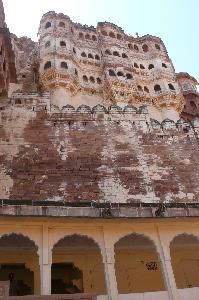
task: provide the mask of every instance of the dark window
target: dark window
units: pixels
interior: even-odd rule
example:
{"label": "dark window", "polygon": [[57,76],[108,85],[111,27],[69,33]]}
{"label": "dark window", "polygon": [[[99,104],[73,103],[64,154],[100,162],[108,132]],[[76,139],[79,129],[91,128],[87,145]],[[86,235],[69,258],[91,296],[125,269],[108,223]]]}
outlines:
{"label": "dark window", "polygon": [[47,22],[45,26],[45,29],[47,29],[51,27],[51,23],[49,22]]}
{"label": "dark window", "polygon": [[60,22],[59,25],[59,27],[65,28],[65,23],[64,22]]}
{"label": "dark window", "polygon": [[95,59],[97,60],[101,60],[100,59],[99,55],[95,55]]}
{"label": "dark window", "polygon": [[61,62],[61,68],[68,69],[68,66],[66,62]]}
{"label": "dark window", "polygon": [[51,62],[49,61],[47,62],[46,62],[44,66],[44,70],[51,68]]}
{"label": "dark window", "polygon": [[79,33],[79,38],[82,39],[84,38],[84,36],[82,32]]}
{"label": "dark window", "polygon": [[134,63],[134,67],[136,68],[140,68],[139,67],[137,63]]}
{"label": "dark window", "polygon": [[145,43],[142,47],[142,48],[144,52],[148,52],[149,49],[147,45]]}
{"label": "dark window", "polygon": [[154,65],[152,64],[150,64],[148,68],[149,70],[154,68]]}
{"label": "dark window", "polygon": [[137,45],[134,45],[134,49],[135,51],[139,51],[139,49]]}
{"label": "dark window", "polygon": [[3,51],[3,47],[1,45],[0,51],[0,55],[2,55]]}
{"label": "dark window", "polygon": [[112,76],[116,76],[115,72],[113,70],[109,70],[109,75]]}
{"label": "dark window", "polygon": [[194,101],[190,101],[190,105],[193,109],[197,109],[197,107]]}
{"label": "dark window", "polygon": [[124,58],[128,58],[128,56],[124,53],[122,53],[122,57]]}
{"label": "dark window", "polygon": [[86,39],[90,40],[91,39],[89,34],[86,34],[85,37]]}
{"label": "dark window", "polygon": [[120,70],[117,74],[117,76],[122,77],[124,77],[124,75]]}
{"label": "dark window", "polygon": [[105,36],[107,36],[108,35],[106,31],[101,31],[101,34]]}
{"label": "dark window", "polygon": [[160,46],[157,44],[155,44],[155,48],[158,50],[160,50]]}
{"label": "dark window", "polygon": [[117,51],[113,51],[113,55],[116,56],[120,57],[119,53]]}
{"label": "dark window", "polygon": [[62,47],[66,47],[66,45],[65,41],[60,41],[60,46]]}
{"label": "dark window", "polygon": [[167,65],[164,63],[162,63],[162,67],[167,68]]}
{"label": "dark window", "polygon": [[15,104],[22,104],[22,103],[20,99],[16,99],[15,102]]}
{"label": "dark window", "polygon": [[132,79],[133,78],[132,74],[128,73],[126,75],[127,80],[128,79]]}
{"label": "dark window", "polygon": [[91,76],[90,78],[90,82],[95,83],[95,81],[94,77]]}
{"label": "dark window", "polygon": [[93,41],[97,41],[97,37],[94,35],[93,34],[92,39]]}
{"label": "dark window", "polygon": [[133,50],[133,45],[129,43],[128,46],[129,49],[132,50]]}
{"label": "dark window", "polygon": [[149,93],[149,89],[145,86],[144,87],[144,91],[147,93]]}
{"label": "dark window", "polygon": [[139,91],[143,91],[142,87],[139,85],[137,86],[138,90]]}
{"label": "dark window", "polygon": [[88,82],[88,79],[86,75],[85,76],[84,74],[83,79],[84,82]]}
{"label": "dark window", "polygon": [[170,90],[175,90],[174,86],[170,83],[168,85]]}
{"label": "dark window", "polygon": [[83,57],[87,57],[85,52],[82,52],[81,55]]}
{"label": "dark window", "polygon": [[109,35],[110,37],[115,38],[115,34],[112,32],[110,32]]}
{"label": "dark window", "polygon": [[90,53],[88,54],[88,58],[94,59],[93,55]]}
{"label": "dark window", "polygon": [[108,48],[105,52],[106,55],[111,55],[111,52]]}
{"label": "dark window", "polygon": [[73,46],[73,53],[76,54],[76,50]]}
{"label": "dark window", "polygon": [[75,75],[78,76],[78,72],[76,68],[75,71]]}
{"label": "dark window", "polygon": [[119,34],[117,34],[117,39],[120,40],[122,39],[122,36]]}
{"label": "dark window", "polygon": [[100,84],[102,83],[102,80],[99,78],[97,78],[97,83]]}
{"label": "dark window", "polygon": [[47,41],[45,45],[45,49],[46,48],[50,47],[50,41]]}
{"label": "dark window", "polygon": [[145,69],[145,68],[141,63],[140,65],[140,69]]}
{"label": "dark window", "polygon": [[161,91],[161,89],[160,84],[159,86],[158,84],[154,86],[154,91],[156,92]]}

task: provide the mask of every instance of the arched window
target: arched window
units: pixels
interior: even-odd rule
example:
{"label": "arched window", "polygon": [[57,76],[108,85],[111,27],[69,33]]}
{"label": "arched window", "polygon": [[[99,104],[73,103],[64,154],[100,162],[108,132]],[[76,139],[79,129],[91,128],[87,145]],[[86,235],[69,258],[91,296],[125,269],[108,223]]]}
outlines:
{"label": "arched window", "polygon": [[78,76],[78,72],[76,68],[75,69],[75,75]]}
{"label": "arched window", "polygon": [[143,91],[143,88],[139,85],[137,86],[138,90],[139,91]]}
{"label": "arched window", "polygon": [[83,79],[84,82],[88,82],[88,79],[86,75],[85,76],[84,74]]}
{"label": "arched window", "polygon": [[137,45],[134,45],[134,49],[135,51],[139,51],[139,49]]}
{"label": "arched window", "polygon": [[114,71],[110,69],[109,71],[109,75],[112,76],[116,76],[115,72]]}
{"label": "arched window", "polygon": [[51,68],[51,61],[47,61],[49,62],[46,62],[44,66],[44,70]]}
{"label": "arched window", "polygon": [[60,41],[60,46],[62,47],[66,47],[66,42],[64,41]]}
{"label": "arched window", "polygon": [[120,57],[119,53],[117,51],[113,51],[113,55],[116,56]]}
{"label": "arched window", "polygon": [[46,48],[50,47],[51,43],[50,45],[50,41],[47,41],[45,44],[45,48]]}
{"label": "arched window", "polygon": [[82,32],[79,33],[79,38],[83,40],[84,36]]}
{"label": "arched window", "polygon": [[107,36],[108,35],[106,31],[102,30],[104,31],[101,31],[101,34],[105,36]]}
{"label": "arched window", "polygon": [[105,54],[108,55],[112,55],[110,50],[108,48],[106,51],[105,49]]}
{"label": "arched window", "polygon": [[122,77],[124,77],[124,75],[120,70],[118,73],[117,71],[117,76]]}
{"label": "arched window", "polygon": [[93,41],[97,41],[97,37],[94,35],[92,35],[92,39]]}
{"label": "arched window", "polygon": [[2,55],[3,51],[3,46],[1,46],[0,51],[0,55]]}
{"label": "arched window", "polygon": [[144,87],[144,91],[147,93],[149,93],[149,89],[145,86]]}
{"label": "arched window", "polygon": [[45,29],[47,29],[51,27],[51,23],[49,22],[47,22],[45,26]]}
{"label": "arched window", "polygon": [[170,90],[175,90],[174,86],[170,83],[168,85]]}
{"label": "arched window", "polygon": [[59,25],[59,27],[65,28],[65,23],[64,22],[60,22]]}
{"label": "arched window", "polygon": [[102,83],[102,80],[99,78],[97,78],[97,83],[100,84]]}
{"label": "arched window", "polygon": [[128,58],[129,57],[125,54],[127,53],[122,53],[122,57],[124,58]]}
{"label": "arched window", "polygon": [[122,36],[119,34],[117,34],[117,39],[120,40],[122,39]]}
{"label": "arched window", "polygon": [[147,45],[145,43],[142,47],[142,48],[144,52],[148,52],[149,49]]}
{"label": "arched window", "polygon": [[86,39],[90,40],[91,38],[89,34],[86,34],[85,37]]}
{"label": "arched window", "polygon": [[157,44],[155,44],[155,48],[158,50],[160,50],[160,46]]}
{"label": "arched window", "polygon": [[129,43],[128,46],[129,49],[132,50],[133,50],[133,45]]}
{"label": "arched window", "polygon": [[94,59],[93,55],[90,53],[88,54],[88,58]]}
{"label": "arched window", "polygon": [[100,59],[99,55],[95,55],[95,59],[97,60],[101,60]]}
{"label": "arched window", "polygon": [[145,68],[141,63],[140,65],[140,69],[145,69]]}
{"label": "arched window", "polygon": [[61,62],[61,68],[66,69],[68,69],[68,66],[66,62]]}
{"label": "arched window", "polygon": [[154,68],[154,65],[153,64],[149,64],[148,70],[149,68],[149,70]]}
{"label": "arched window", "polygon": [[137,63],[134,63],[134,67],[136,68],[140,68],[139,67]]}
{"label": "arched window", "polygon": [[194,101],[190,101],[190,105],[193,109],[197,109],[196,103]]}
{"label": "arched window", "polygon": [[6,71],[6,63],[4,59],[3,66],[3,71]]}
{"label": "arched window", "polygon": [[109,35],[111,38],[115,38],[115,36],[114,32],[110,32]]}
{"label": "arched window", "polygon": [[127,79],[129,80],[133,78],[133,77],[131,73],[127,73],[126,76]]}
{"label": "arched window", "polygon": [[87,57],[86,53],[84,52],[82,52],[81,55],[83,57]]}
{"label": "arched window", "polygon": [[73,53],[76,54],[76,50],[73,46]]}
{"label": "arched window", "polygon": [[157,92],[161,91],[161,89],[160,85],[156,84],[154,87],[154,91]]}
{"label": "arched window", "polygon": [[165,68],[167,68],[167,65],[164,63],[162,63],[162,67]]}
{"label": "arched window", "polygon": [[92,77],[91,75],[90,80],[91,83],[95,83],[95,80],[93,76]]}

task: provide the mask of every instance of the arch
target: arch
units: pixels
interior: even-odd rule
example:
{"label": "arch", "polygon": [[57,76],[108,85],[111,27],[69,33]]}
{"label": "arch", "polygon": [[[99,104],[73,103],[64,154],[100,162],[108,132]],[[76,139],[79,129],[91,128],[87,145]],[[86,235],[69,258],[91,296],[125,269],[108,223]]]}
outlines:
{"label": "arch", "polygon": [[[11,232],[12,233],[7,233],[0,236],[0,247],[8,241],[12,243],[12,241],[14,245],[18,247],[22,247],[25,245],[21,243],[22,239],[23,241],[24,242],[26,247],[31,247],[38,251],[38,246],[35,241],[28,236],[21,233],[17,233]],[[16,242],[17,238],[21,239],[19,243]]]}
{"label": "arch", "polygon": [[137,108],[136,107],[131,105],[127,105],[128,106],[125,106],[123,111],[125,112],[123,113],[137,113]]}
{"label": "arch", "polygon": [[118,51],[113,51],[113,56],[121,57],[120,56],[120,55]]}
{"label": "arch", "polygon": [[50,41],[47,41],[45,44],[45,48],[51,47],[49,46],[51,45]]}
{"label": "arch", "polygon": [[149,93],[149,91],[148,87],[144,86],[144,91],[147,93]]}
{"label": "arch", "polygon": [[115,252],[115,265],[116,275],[118,286],[118,290],[119,294],[138,293],[150,292],[159,291],[165,290],[164,283],[162,275],[160,262],[158,254],[155,243],[151,238],[143,234],[131,233],[126,235],[119,238],[116,242],[114,246]]}
{"label": "arch", "polygon": [[140,69],[145,69],[145,68],[143,64],[140,64]]}
{"label": "arch", "polygon": [[88,58],[94,59],[94,57],[90,52],[88,55]]}
{"label": "arch", "polygon": [[148,112],[147,106],[145,105],[141,106],[140,105],[138,112],[141,114],[147,114]]}
{"label": "arch", "polygon": [[62,47],[66,47],[66,42],[64,41],[60,41],[60,46]]}
{"label": "arch", "polygon": [[130,42],[128,45],[128,48],[131,50],[133,50],[133,46]]}
{"label": "arch", "polygon": [[47,22],[45,25],[45,29],[47,29],[51,27],[51,22]]}
{"label": "arch", "polygon": [[160,45],[156,44],[155,43],[155,47],[157,50],[161,50]]}
{"label": "arch", "polygon": [[78,76],[78,72],[76,68],[75,69],[75,75]]}
{"label": "arch", "polygon": [[89,76],[91,77],[89,78],[91,83],[95,83],[95,78],[93,76]]}
{"label": "arch", "polygon": [[161,124],[164,129],[171,129],[176,128],[176,123],[174,121],[167,118],[168,119],[164,119]]}
{"label": "arch", "polygon": [[126,53],[122,53],[122,58],[128,58],[127,54]]}
{"label": "arch", "polygon": [[119,34],[117,34],[117,39],[120,40],[122,39],[122,36]]}
{"label": "arch", "polygon": [[65,28],[65,24],[62,20],[60,23],[59,21],[59,27],[64,28]]}
{"label": "arch", "polygon": [[91,113],[91,108],[87,105],[83,105],[85,104],[81,105],[77,108],[77,110],[76,111],[80,113]]}
{"label": "arch", "polygon": [[126,76],[127,79],[130,80],[134,77],[133,76],[131,73],[127,73]]}
{"label": "arch", "polygon": [[174,274],[177,287],[181,289],[195,287],[199,287],[199,267],[198,263],[199,257],[198,252],[199,254],[199,237],[193,234],[184,232],[179,234],[174,237],[170,243],[170,253],[172,266]]}
{"label": "arch", "polygon": [[73,53],[76,54],[76,50],[73,46]]}
{"label": "arch", "polygon": [[106,49],[105,52],[106,55],[112,55],[111,51],[108,49]]}
{"label": "arch", "polygon": [[116,37],[114,33],[115,32],[110,31],[112,32],[109,32],[109,37],[114,38]]}
{"label": "arch", "polygon": [[154,87],[154,91],[157,92],[161,91],[161,88],[159,84],[156,84]]}
{"label": "arch", "polygon": [[169,89],[174,91],[175,89],[176,88],[172,85],[174,84],[169,83],[168,85]]}
{"label": "arch", "polygon": [[137,63],[134,63],[134,67],[136,68],[140,68],[139,67]]}
{"label": "arch", "polygon": [[150,70],[154,68],[154,65],[153,64],[149,64],[149,65],[148,69]]}
{"label": "arch", "polygon": [[46,70],[50,68],[51,68],[51,61],[47,61],[44,65],[44,70]]}
{"label": "arch", "polygon": [[70,113],[75,112],[75,110],[74,106],[68,104],[62,107],[62,112],[69,112]]}
{"label": "arch", "polygon": [[95,113],[101,112],[106,113],[107,113],[107,110],[105,106],[99,104],[97,105],[92,108],[92,112]]}
{"label": "arch", "polygon": [[93,41],[97,41],[97,37],[94,35],[92,35],[92,39]]}
{"label": "arch", "polygon": [[149,48],[147,44],[145,44],[142,46],[143,52],[148,52],[149,50]]}
{"label": "arch", "polygon": [[138,52],[139,50],[139,48],[135,43],[133,47],[134,49],[134,50]]}
{"label": "arch", "polygon": [[85,75],[83,75],[83,80],[84,82],[88,82],[88,77]]}
{"label": "arch", "polygon": [[143,90],[142,86],[138,85],[137,87],[138,91],[143,92]]}
{"label": "arch", "polygon": [[190,103],[191,108],[196,109],[197,109],[197,105],[196,105],[195,101],[192,100],[188,103]]}
{"label": "arch", "polygon": [[82,52],[81,55],[83,57],[87,57],[86,53],[84,52]]}
{"label": "arch", "polygon": [[111,105],[110,107],[109,105],[108,112],[109,113],[111,114],[112,113],[121,113],[122,112],[122,108],[120,106],[114,105]]}
{"label": "arch", "polygon": [[95,57],[96,60],[100,60],[100,58],[98,54],[96,54]]}
{"label": "arch", "polygon": [[118,71],[117,74],[117,76],[122,77],[124,77],[124,73],[120,71]]}
{"label": "arch", "polygon": [[115,72],[111,69],[109,71],[109,75],[112,76],[116,76]]}
{"label": "arch", "polygon": [[98,76],[97,81],[98,84],[102,84],[102,81]]}
{"label": "arch", "polygon": [[104,30],[102,30],[101,33],[103,36],[108,36],[107,32]]}
{"label": "arch", "polygon": [[65,69],[69,69],[68,68],[67,62],[63,61],[62,60],[60,67],[61,65],[61,68]]}
{"label": "arch", "polygon": [[165,68],[167,68],[167,65],[164,63],[162,63],[162,67]]}
{"label": "arch", "polygon": [[87,33],[85,36],[85,39],[90,40],[91,39],[90,34]]}
{"label": "arch", "polygon": [[79,38],[83,40],[84,38],[84,36],[82,32],[79,32]]}

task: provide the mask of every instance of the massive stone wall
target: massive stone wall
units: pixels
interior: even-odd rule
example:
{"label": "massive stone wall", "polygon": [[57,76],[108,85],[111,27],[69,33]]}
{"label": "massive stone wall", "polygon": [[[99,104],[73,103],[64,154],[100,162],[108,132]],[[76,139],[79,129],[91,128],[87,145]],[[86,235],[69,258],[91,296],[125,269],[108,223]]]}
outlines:
{"label": "massive stone wall", "polygon": [[106,201],[126,203],[133,202],[193,202],[197,201],[199,191],[198,186],[199,167],[198,163],[199,155],[198,148],[197,123],[193,124],[180,120],[176,123],[165,119],[161,124],[149,117],[146,107],[137,108],[130,106],[123,108],[116,106],[109,107],[97,106],[93,108],[86,106],[81,106],[76,109],[69,105],[60,110],[56,107],[49,104],[49,94],[40,95],[36,94],[26,94],[18,93],[12,97],[9,104],[1,107],[0,122],[0,199],[26,200],[50,200],[54,201],[63,200],[67,202]]}

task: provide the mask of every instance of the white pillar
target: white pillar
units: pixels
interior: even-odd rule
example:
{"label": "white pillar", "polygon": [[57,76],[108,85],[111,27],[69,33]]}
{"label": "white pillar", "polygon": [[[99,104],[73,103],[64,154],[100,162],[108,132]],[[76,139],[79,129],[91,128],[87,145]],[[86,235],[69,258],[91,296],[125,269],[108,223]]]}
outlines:
{"label": "white pillar", "polygon": [[105,273],[106,281],[106,285],[107,289],[108,297],[109,300],[118,300],[118,295],[117,282],[115,270],[115,266],[114,249],[114,245],[110,246],[109,241],[110,237],[105,233],[104,234],[104,247],[103,260]]}
{"label": "white pillar", "polygon": [[157,249],[159,254],[162,271],[166,289],[168,293],[169,299],[170,300],[180,300],[180,297],[179,292],[177,288],[175,279],[173,271],[171,262],[170,251],[168,251],[167,245],[163,245],[162,239],[158,229],[157,230],[158,238],[158,242]]}
{"label": "white pillar", "polygon": [[41,288],[41,295],[50,295],[51,293],[51,268],[52,256],[50,251],[49,250],[48,228],[45,226],[43,226],[42,235],[42,248],[40,252],[40,268]]}

